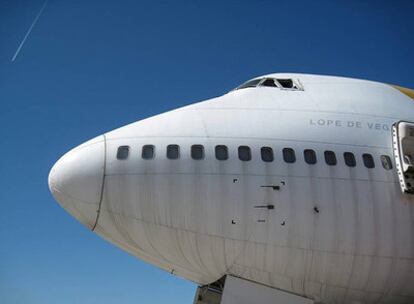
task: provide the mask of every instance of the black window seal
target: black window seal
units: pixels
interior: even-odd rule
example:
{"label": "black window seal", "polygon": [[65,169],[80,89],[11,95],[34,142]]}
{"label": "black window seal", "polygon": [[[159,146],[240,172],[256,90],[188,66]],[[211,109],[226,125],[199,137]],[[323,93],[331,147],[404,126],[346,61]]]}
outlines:
{"label": "black window seal", "polygon": [[354,153],[347,151],[343,153],[344,161],[346,165],[347,166],[353,168],[351,167],[356,167],[356,159]]}
{"label": "black window seal", "polygon": [[[142,159],[147,160],[151,160],[155,158],[155,146],[150,144],[148,144],[143,146],[142,145],[141,157]],[[152,150],[152,152],[151,157],[147,157],[145,156],[145,152],[143,151],[148,148]]]}
{"label": "black window seal", "polygon": [[[239,160],[244,161],[250,161],[252,159],[251,148],[249,146],[243,145],[238,147],[238,156]],[[247,153],[247,158],[242,157],[242,153],[244,153],[240,151],[245,150],[248,154]]]}
{"label": "black window seal", "polygon": [[[381,155],[380,158],[382,166],[385,170],[392,170],[393,168],[392,158],[390,156],[386,155]],[[384,161],[385,158],[385,163]]]}
{"label": "black window seal", "polygon": [[[168,146],[167,144],[166,153],[167,159],[175,160],[180,158],[180,146],[177,144],[169,144]],[[172,150],[172,149],[176,149],[176,151],[177,155],[173,157],[174,156],[170,154]]]}
{"label": "black window seal", "polygon": [[[268,146],[263,146],[262,148],[261,146],[260,152],[262,161],[267,162],[273,162],[274,160],[274,153],[272,148]],[[266,155],[270,156],[268,159]],[[266,154],[267,153],[269,154]]]}
{"label": "black window seal", "polygon": [[287,148],[283,148],[282,152],[283,156],[283,160],[287,163],[295,163],[296,161],[296,154],[294,149],[293,148],[285,147]]}
{"label": "black window seal", "polygon": [[324,154],[325,162],[328,166],[333,166],[337,165],[337,160],[335,152],[331,150],[327,150],[323,152],[325,153]]}
{"label": "black window seal", "polygon": [[369,169],[371,169],[375,168],[375,162],[373,157],[372,154],[366,153],[365,152],[362,156],[363,162],[365,167]]}
{"label": "black window seal", "polygon": [[[204,146],[200,144],[195,144],[191,146],[191,158],[194,160],[202,160],[206,157],[205,156]],[[195,153],[195,152],[198,148],[201,152],[201,156],[199,158]]]}
{"label": "black window seal", "polygon": [[317,159],[316,152],[312,149],[306,149],[303,151],[304,155],[304,159],[307,164],[312,165],[316,164],[317,163]]}
{"label": "black window seal", "polygon": [[[228,147],[225,145],[216,145],[215,148],[215,158],[220,161],[223,161],[228,160],[229,157],[228,152]],[[225,150],[225,157],[222,157],[222,158],[217,155],[219,155],[218,150],[219,149],[223,149],[224,152]]]}
{"label": "black window seal", "polygon": [[[119,146],[117,150],[116,158],[119,160],[125,160],[129,158],[130,146],[126,145],[122,145],[124,146]],[[126,156],[123,155],[124,151],[126,151]]]}
{"label": "black window seal", "polygon": [[[260,148],[260,156],[263,162],[264,161],[266,163],[270,163],[274,161],[275,159],[273,152],[273,151],[272,147],[266,146]],[[269,157],[269,158],[266,157],[270,156]],[[266,154],[267,153],[269,154]]]}

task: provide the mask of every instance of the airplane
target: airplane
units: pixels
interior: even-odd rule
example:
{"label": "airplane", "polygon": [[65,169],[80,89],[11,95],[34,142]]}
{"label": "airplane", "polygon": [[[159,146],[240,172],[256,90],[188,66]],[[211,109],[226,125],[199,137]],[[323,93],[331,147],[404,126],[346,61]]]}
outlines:
{"label": "airplane", "polygon": [[84,225],[104,239],[144,261],[198,285],[193,303],[274,303],[295,304],[322,303],[327,304],[414,303],[414,91],[385,83],[341,77],[286,73],[276,73],[253,78],[222,96],[186,106],[130,124],[98,136],[69,151],[55,163],[49,174],[49,187],[52,194],[62,207]]}

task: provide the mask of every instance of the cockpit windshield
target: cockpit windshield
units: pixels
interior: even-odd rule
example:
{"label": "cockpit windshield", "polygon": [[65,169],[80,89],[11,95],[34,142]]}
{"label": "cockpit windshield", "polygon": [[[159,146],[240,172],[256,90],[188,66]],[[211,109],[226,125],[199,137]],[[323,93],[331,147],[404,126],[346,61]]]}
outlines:
{"label": "cockpit windshield", "polygon": [[255,87],[263,80],[261,79],[256,79],[248,81],[236,88],[237,89],[241,89]]}
{"label": "cockpit windshield", "polygon": [[250,80],[244,83],[235,89],[236,90],[248,88],[261,87],[272,87],[282,89],[294,90],[303,91],[303,88],[299,80],[287,79],[281,79],[271,78],[263,77],[265,78],[261,78]]}
{"label": "cockpit windshield", "polygon": [[271,87],[278,87],[275,81],[275,79],[269,78],[265,79],[260,85],[262,86]]}

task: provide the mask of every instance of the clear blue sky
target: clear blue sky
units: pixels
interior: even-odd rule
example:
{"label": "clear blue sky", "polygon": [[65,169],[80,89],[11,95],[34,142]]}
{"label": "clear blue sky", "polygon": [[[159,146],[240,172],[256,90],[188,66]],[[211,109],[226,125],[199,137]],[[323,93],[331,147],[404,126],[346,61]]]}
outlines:
{"label": "clear blue sky", "polygon": [[64,152],[90,138],[123,125],[161,112],[224,93],[249,78],[270,72],[298,72],[340,75],[363,78],[414,87],[414,24],[412,20],[414,1],[159,1],[80,1],[50,0],[15,61],[10,61],[44,1],[0,0],[0,136],[1,140],[0,199],[0,303],[8,304],[89,303],[192,303],[195,285],[142,262],[99,238],[66,213],[51,197],[47,184],[48,170]]}

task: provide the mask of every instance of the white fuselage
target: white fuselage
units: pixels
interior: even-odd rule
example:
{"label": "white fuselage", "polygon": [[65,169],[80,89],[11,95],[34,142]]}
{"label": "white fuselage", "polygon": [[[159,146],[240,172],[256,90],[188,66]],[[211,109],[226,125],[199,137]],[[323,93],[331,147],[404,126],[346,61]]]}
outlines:
{"label": "white fuselage", "polygon": [[[384,169],[380,158],[385,155],[393,159],[391,124],[401,120],[414,121],[414,101],[391,86],[374,82],[336,77],[290,74],[273,74],[274,77],[298,79],[304,90],[264,87],[248,88],[232,91],[223,96],[178,109],[119,128],[94,139],[68,153],[52,169],[49,182],[53,193],[62,206],[99,235],[141,259],[177,275],[201,284],[207,284],[229,274],[300,295],[325,303],[414,303],[414,196],[401,193],[394,164],[391,170]],[[217,144],[228,148],[228,160],[218,160],[214,151]],[[179,145],[179,159],[167,159],[166,149],[168,145]],[[193,159],[191,153],[192,145],[203,145],[204,151],[203,159]],[[239,146],[248,146],[251,152],[251,161],[239,160]],[[272,148],[274,161],[264,162],[261,156],[261,147]],[[304,161],[304,150],[315,150],[317,162],[311,165]],[[295,154],[295,162],[288,163],[283,155],[283,148],[292,148]],[[147,145],[153,146],[154,158],[142,159],[142,148]],[[356,166],[347,166],[344,160],[344,152],[354,153]],[[327,165],[324,151],[334,151],[337,164]],[[125,159],[117,159],[119,146],[129,146],[128,155]],[[369,169],[363,161],[363,154],[372,155],[375,167]],[[57,171],[71,171],[64,176]],[[77,177],[79,170],[84,174],[82,178]],[[88,165],[96,171],[87,172]]]}

